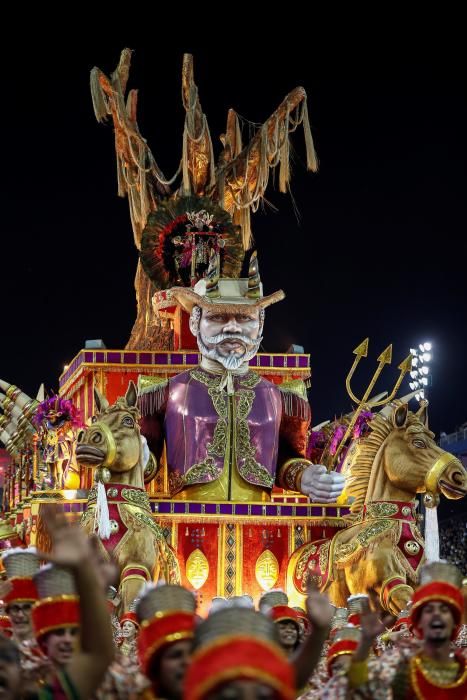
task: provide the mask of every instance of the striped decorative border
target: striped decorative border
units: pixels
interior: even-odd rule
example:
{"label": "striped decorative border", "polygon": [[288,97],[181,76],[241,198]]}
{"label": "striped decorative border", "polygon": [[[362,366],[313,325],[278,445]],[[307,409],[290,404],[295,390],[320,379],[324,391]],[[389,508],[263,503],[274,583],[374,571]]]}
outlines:
{"label": "striped decorative border", "polygon": [[[151,512],[161,518],[191,516],[195,519],[200,517],[204,519],[224,517],[229,519],[233,517],[238,518],[239,523],[242,519],[248,520],[250,518],[265,520],[272,519],[276,521],[295,519],[302,520],[339,519],[348,514],[349,509],[345,507],[314,504],[303,505],[270,503],[266,504],[221,502],[215,502],[207,503],[170,500],[162,500],[150,499]],[[59,500],[66,513],[82,513],[86,507],[86,501],[81,499],[74,501]]]}
{"label": "striped decorative border", "polygon": [[[179,371],[197,366],[199,362],[199,353],[190,351],[157,351],[153,352],[141,351],[106,350],[81,350],[75,357],[60,377],[59,382],[60,390],[62,394],[76,377],[77,372],[85,367],[91,367],[95,369],[101,366],[122,366],[142,369]],[[263,371],[270,369],[277,371],[299,372],[308,377],[310,369],[310,354],[293,354],[259,353],[250,362],[250,367]]]}

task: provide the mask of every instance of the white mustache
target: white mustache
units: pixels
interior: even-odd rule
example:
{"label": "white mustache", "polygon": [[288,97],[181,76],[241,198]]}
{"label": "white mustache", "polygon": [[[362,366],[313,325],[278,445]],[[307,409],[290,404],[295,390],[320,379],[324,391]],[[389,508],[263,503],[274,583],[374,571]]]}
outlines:
{"label": "white mustache", "polygon": [[253,345],[258,345],[262,341],[262,337],[254,339],[251,338],[238,333],[222,333],[215,336],[205,336],[204,334],[200,334],[203,341],[206,344],[216,345],[226,340],[232,341],[236,340],[243,343],[248,346]]}

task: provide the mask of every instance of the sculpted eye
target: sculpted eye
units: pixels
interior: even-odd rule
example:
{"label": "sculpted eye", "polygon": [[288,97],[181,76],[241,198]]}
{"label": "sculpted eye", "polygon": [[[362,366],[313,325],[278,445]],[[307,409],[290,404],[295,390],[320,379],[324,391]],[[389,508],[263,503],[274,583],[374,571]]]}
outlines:
{"label": "sculpted eye", "polygon": [[123,425],[127,427],[134,427],[134,419],[129,416],[125,416],[122,420],[122,425]]}
{"label": "sculpted eye", "polygon": [[417,448],[422,449],[426,448],[426,445],[424,441],[420,439],[414,439],[412,442],[413,446]]}
{"label": "sculpted eye", "polygon": [[97,420],[97,416],[92,416],[91,421],[92,423],[96,423],[98,419]]}

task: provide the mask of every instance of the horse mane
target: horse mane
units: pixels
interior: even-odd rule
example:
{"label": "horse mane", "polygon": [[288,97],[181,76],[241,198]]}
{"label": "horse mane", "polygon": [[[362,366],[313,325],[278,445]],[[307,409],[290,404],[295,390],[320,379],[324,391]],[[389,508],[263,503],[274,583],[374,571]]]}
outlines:
{"label": "horse mane", "polygon": [[[353,499],[350,509],[352,514],[358,514],[362,509],[365,501],[369,483],[376,456],[381,446],[395,428],[391,420],[378,412],[368,425],[370,430],[365,436],[355,440],[355,454],[351,459],[346,480],[346,494]],[[416,414],[409,412],[407,419],[405,430],[412,433],[429,432]]]}

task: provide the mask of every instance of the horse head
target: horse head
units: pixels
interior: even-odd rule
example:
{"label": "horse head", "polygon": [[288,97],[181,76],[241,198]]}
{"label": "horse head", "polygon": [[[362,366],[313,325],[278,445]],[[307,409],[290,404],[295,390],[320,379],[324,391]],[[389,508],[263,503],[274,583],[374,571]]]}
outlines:
{"label": "horse head", "polygon": [[97,413],[91,420],[91,424],[84,430],[78,433],[76,455],[78,463],[88,467],[106,467],[111,473],[111,480],[118,480],[119,474],[130,471],[140,464],[142,447],[140,436],[139,422],[140,415],[136,406],[137,400],[137,391],[134,383],[130,380],[125,397],[121,397],[112,405],[95,389],[94,391]]}
{"label": "horse head", "polygon": [[440,493],[451,499],[459,499],[467,494],[467,474],[461,462],[453,455],[445,451],[436,444],[433,433],[428,429],[427,410],[427,402],[422,402],[417,413],[410,412],[407,403],[396,401],[386,407],[370,421],[368,434],[359,440],[354,451],[349,451],[348,475],[346,486],[347,495],[353,497],[352,512],[359,511],[364,502],[375,500],[412,500],[416,493],[427,493],[434,498]]}

